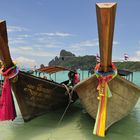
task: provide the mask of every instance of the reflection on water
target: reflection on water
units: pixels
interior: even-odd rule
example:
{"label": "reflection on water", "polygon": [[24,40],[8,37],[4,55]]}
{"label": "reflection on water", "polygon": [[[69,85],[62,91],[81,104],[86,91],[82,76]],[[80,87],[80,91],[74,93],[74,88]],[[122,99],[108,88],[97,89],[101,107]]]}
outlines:
{"label": "reflection on water", "polygon": [[[102,139],[96,136],[92,135],[93,125],[94,127],[94,121],[89,115],[82,112],[82,109],[80,104],[79,101],[78,102],[70,107],[67,112],[62,121],[58,126],[58,123],[60,118],[63,113],[64,109],[46,114],[46,115],[39,117],[27,123],[24,123],[21,116],[18,111],[18,116],[16,120],[12,122],[4,122],[0,123],[0,136],[1,140],[94,140],[98,140]],[[108,131],[106,136],[104,139],[107,140],[119,140],[117,139],[124,140],[136,140],[140,139],[140,101],[139,101],[131,113],[126,117],[112,126]]]}
{"label": "reflection on water", "polygon": [[[103,138],[98,137],[93,135],[92,133],[94,125],[94,121],[89,115],[82,112],[82,108],[79,101],[78,101],[70,107],[66,113],[61,123],[62,124],[57,125],[65,109],[58,110],[54,112],[47,113],[47,114],[37,118],[27,123],[24,123],[17,105],[16,104],[16,108],[18,115],[18,117],[12,122],[0,122],[0,140],[102,140]],[[109,129],[106,136],[104,140],[140,140],[140,100],[139,100],[135,107],[130,113],[129,115],[109,128]],[[135,78],[136,83],[139,83],[140,79],[140,77],[138,77],[138,73],[136,73]]]}

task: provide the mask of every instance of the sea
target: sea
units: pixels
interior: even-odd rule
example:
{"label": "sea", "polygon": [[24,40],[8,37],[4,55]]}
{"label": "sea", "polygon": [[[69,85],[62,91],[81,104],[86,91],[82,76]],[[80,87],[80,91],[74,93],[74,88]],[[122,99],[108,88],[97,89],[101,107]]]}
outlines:
{"label": "sea", "polygon": [[[27,123],[24,123],[18,106],[15,97],[14,100],[16,105],[17,117],[14,121],[12,121],[0,122],[0,140],[104,140],[140,140],[140,99],[137,103],[131,112],[124,118],[110,127],[107,132],[106,136],[103,138],[93,135],[93,130],[95,121],[84,111],[82,105],[81,105],[79,100],[71,106],[69,107],[62,120],[60,121],[61,118],[65,110],[65,108],[51,112],[47,113],[44,115],[36,118]],[[53,76],[47,75],[50,78],[59,82],[60,82],[65,79],[66,81],[68,71],[67,73],[66,71]],[[140,72],[134,72],[133,75],[133,82],[140,87]],[[80,74],[80,79],[84,79],[91,75],[86,71],[81,71]],[[40,75],[44,77],[44,74]]]}

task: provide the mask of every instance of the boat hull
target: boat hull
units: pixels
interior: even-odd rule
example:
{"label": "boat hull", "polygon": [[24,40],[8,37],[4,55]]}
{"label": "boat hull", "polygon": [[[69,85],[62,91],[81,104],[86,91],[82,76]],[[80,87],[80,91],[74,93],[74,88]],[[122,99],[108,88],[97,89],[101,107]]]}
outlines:
{"label": "boat hull", "polygon": [[[59,108],[67,106],[67,105],[69,102],[69,97],[67,89],[61,84],[48,80],[37,77],[20,71],[18,75],[18,80],[15,82],[12,81],[14,80],[11,80],[12,88],[18,103],[22,115],[25,122],[30,120],[45,113],[49,111],[52,111]],[[76,97],[78,96],[74,95],[73,101],[74,101],[78,98]],[[72,93],[75,94],[76,94],[77,93]]]}
{"label": "boat hull", "polygon": [[[118,76],[109,82],[109,87],[111,91],[112,95],[112,97],[108,98],[107,103],[107,111],[106,126],[106,130],[113,124],[128,115],[128,114],[133,108],[137,102],[140,96],[140,88],[135,85],[129,81],[123,78],[123,77]],[[98,104],[99,100],[97,99],[98,95],[97,87],[98,85],[98,80],[95,75],[94,75],[89,78],[83,81],[76,85],[74,89],[77,93],[83,106],[91,117],[95,119],[96,117],[98,106]]]}

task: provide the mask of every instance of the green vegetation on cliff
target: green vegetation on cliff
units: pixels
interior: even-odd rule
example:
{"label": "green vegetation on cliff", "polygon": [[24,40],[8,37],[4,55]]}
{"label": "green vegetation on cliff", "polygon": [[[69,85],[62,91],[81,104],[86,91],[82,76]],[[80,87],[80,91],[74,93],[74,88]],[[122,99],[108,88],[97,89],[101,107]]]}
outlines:
{"label": "green vegetation on cliff", "polygon": [[73,68],[85,70],[91,69],[94,65],[95,67],[96,61],[96,57],[94,56],[88,56],[90,55],[82,56],[76,56],[70,52],[63,50],[61,50],[60,55],[58,58],[57,55],[54,59],[49,62],[49,66],[55,65],[60,66],[66,67],[69,68]]}
{"label": "green vegetation on cliff", "polygon": [[132,61],[128,61],[126,62],[115,62],[116,65],[118,69],[126,69],[132,71],[140,71],[140,61],[135,61],[137,62]]}
{"label": "green vegetation on cliff", "polygon": [[[81,56],[77,56],[74,54],[65,50],[61,50],[60,55],[58,58],[57,55],[54,59],[50,61],[48,65],[50,66],[57,65],[55,66],[60,66],[69,68],[73,68],[85,70],[93,69],[94,66],[95,68],[96,62],[96,56],[91,55]],[[126,69],[132,71],[140,71],[140,61],[138,62],[128,61],[126,62],[115,62],[116,65],[118,69]]]}

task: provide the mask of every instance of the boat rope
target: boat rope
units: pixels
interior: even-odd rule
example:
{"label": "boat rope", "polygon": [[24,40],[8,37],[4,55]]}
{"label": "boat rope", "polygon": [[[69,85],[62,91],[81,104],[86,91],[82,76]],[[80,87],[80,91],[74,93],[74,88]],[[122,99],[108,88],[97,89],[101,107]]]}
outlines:
{"label": "boat rope", "polygon": [[105,136],[106,119],[107,102],[107,98],[112,96],[111,92],[108,85],[108,82],[114,78],[116,75],[117,77],[117,70],[114,64],[112,62],[112,71],[107,72],[103,72],[99,70],[100,66],[100,63],[98,63],[95,68],[95,74],[98,79],[98,85],[97,89],[98,91],[98,95],[97,99],[99,100],[98,108],[97,112],[96,119],[94,127],[93,134],[103,137]]}
{"label": "boat rope", "polygon": [[[2,66],[1,73],[4,77],[4,81],[2,89],[2,94],[0,98],[0,121],[10,120],[14,120],[16,117],[16,112],[14,103],[12,94],[11,90],[10,81],[11,78],[12,82],[15,82],[15,76],[17,81],[17,75],[19,71],[18,67],[15,65],[13,65],[13,66],[5,70],[4,66],[3,68]],[[14,81],[13,80],[14,78]]]}
{"label": "boat rope", "polygon": [[65,93],[67,92],[68,94],[70,91],[69,87],[65,84],[63,83],[62,85],[66,88],[66,92]]}
{"label": "boat rope", "polygon": [[67,93],[69,96],[69,100],[68,104],[65,109],[62,115],[61,116],[61,117],[58,122],[57,127],[52,130],[50,134],[50,138],[49,136],[48,140],[51,140],[53,136],[53,134],[55,131],[55,129],[59,128],[62,121],[69,107],[73,101],[72,99],[73,91],[74,91],[73,88],[71,89],[66,85],[64,83],[62,84],[66,89],[65,95]]}
{"label": "boat rope", "polygon": [[72,89],[68,89],[70,88],[66,85],[64,84],[62,84],[66,89],[69,96],[69,100],[68,104],[65,109],[58,123],[59,126],[62,121],[71,103],[73,102],[72,97],[74,91],[73,87]]}

